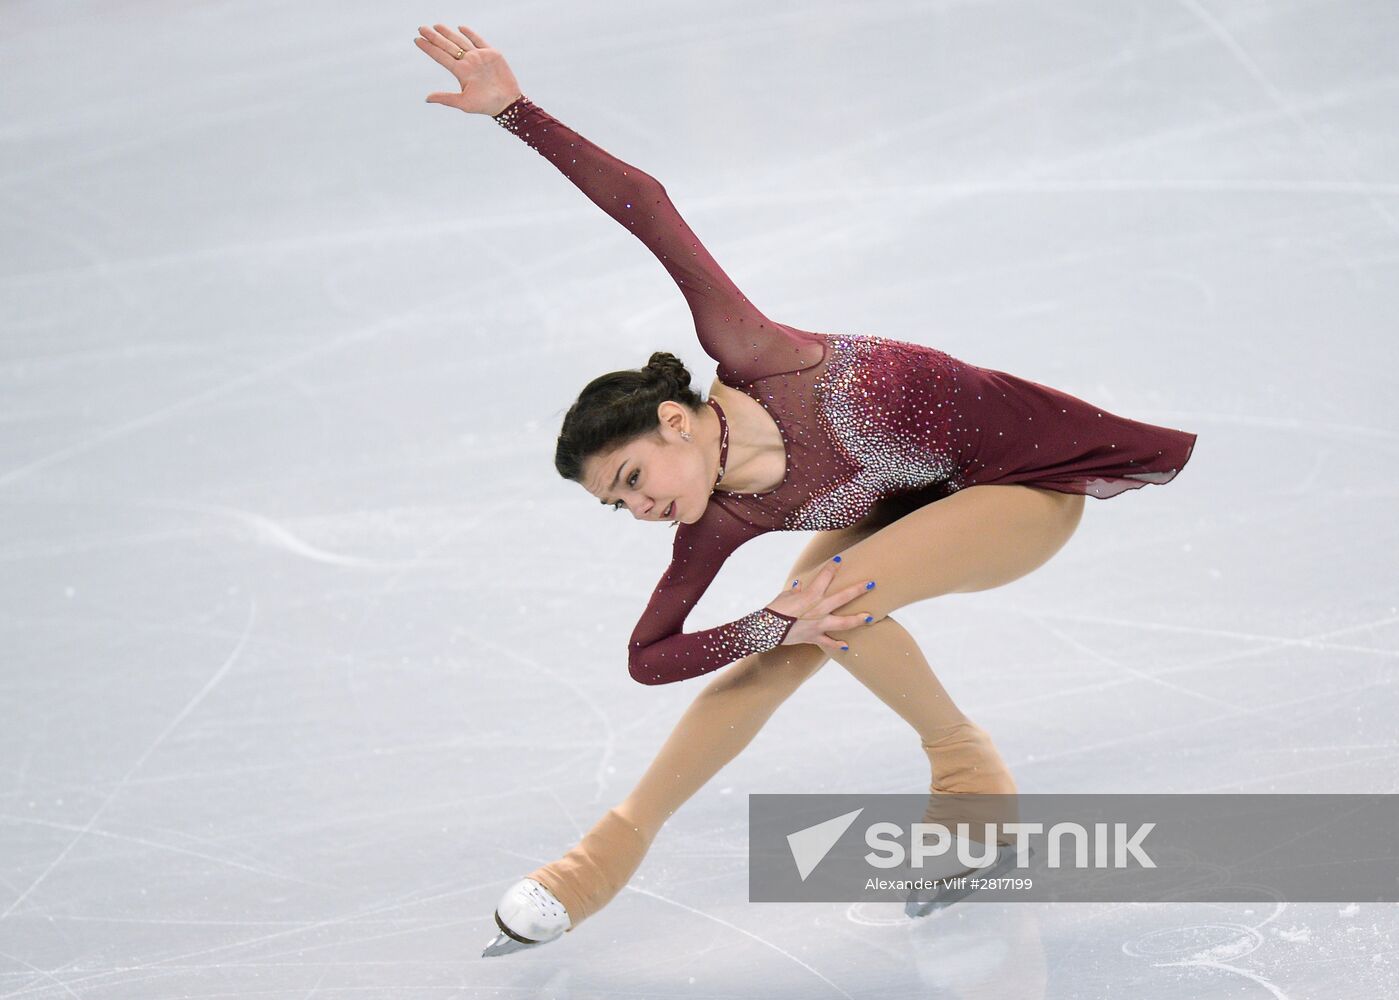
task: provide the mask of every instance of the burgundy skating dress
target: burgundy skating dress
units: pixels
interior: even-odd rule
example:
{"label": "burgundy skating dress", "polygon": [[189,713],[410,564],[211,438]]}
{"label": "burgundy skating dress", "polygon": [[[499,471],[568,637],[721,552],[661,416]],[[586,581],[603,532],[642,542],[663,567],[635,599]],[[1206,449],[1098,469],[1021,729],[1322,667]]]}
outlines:
{"label": "burgundy skating dress", "polygon": [[786,447],[786,477],[776,489],[755,495],[714,490],[701,520],[677,528],[671,560],[629,641],[630,676],[645,684],[662,684],[702,675],[747,655],[779,646],[795,618],[764,608],[715,628],[683,634],[685,619],[735,548],[768,530],[833,530],[860,522],[880,499],[917,492],[932,502],[970,485],[1019,483],[1101,498],[1173,478],[1190,457],[1196,434],[1123,418],[1058,390],[997,370],[970,365],[932,347],[869,335],[808,332],[771,320],[749,303],[701,244],[655,178],[607,153],[522,96],[497,116],[496,121],[541,153],[587,196],[646,245],[675,280],[691,309],[701,346],[718,363],[717,378],[762,403],[776,423]]}

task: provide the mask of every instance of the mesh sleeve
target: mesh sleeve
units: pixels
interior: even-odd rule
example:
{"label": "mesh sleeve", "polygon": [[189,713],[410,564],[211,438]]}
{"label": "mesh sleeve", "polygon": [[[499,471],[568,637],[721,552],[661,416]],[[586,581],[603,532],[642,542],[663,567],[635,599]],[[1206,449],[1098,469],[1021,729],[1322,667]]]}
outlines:
{"label": "mesh sleeve", "polygon": [[[691,633],[681,632],[689,613],[711,583],[729,554],[744,542],[763,531],[713,507],[698,523],[682,525],[677,531],[671,563],[655,589],[628,645],[629,672],[634,680],[647,685],[667,684],[708,673],[745,656],[781,645],[796,618],[765,607],[726,624]],[[710,516],[716,510],[723,516]]]}
{"label": "mesh sleeve", "polygon": [[546,158],[600,208],[641,241],[667,270],[689,304],[699,341],[706,353],[718,363],[719,375],[726,382],[800,370],[821,362],[825,350],[820,336],[774,322],[753,306],[723,271],[675,208],[663,186],[652,176],[604,151],[522,95],[494,119]]}

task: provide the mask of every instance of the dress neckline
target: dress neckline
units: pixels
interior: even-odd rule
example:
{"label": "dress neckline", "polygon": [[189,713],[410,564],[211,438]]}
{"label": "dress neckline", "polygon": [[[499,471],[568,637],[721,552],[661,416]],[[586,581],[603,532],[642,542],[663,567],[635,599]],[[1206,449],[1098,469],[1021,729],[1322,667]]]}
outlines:
{"label": "dress neckline", "polygon": [[725,473],[728,450],[728,428],[724,412],[712,395],[707,401],[713,408],[719,420],[721,432],[720,437],[720,451],[718,472],[714,484],[715,488]]}
{"label": "dress neckline", "polygon": [[[769,414],[778,430],[783,446],[784,474],[780,483],[771,489],[761,492],[738,492],[719,489],[717,483],[722,477],[726,466],[728,442],[728,427],[722,408],[712,394],[707,401],[713,407],[720,422],[721,436],[720,470],[712,492],[737,498],[747,497],[760,498],[771,496],[786,487],[792,474],[792,462],[786,432],[777,416],[765,406],[763,407]],[[738,390],[753,398],[751,394],[740,388]],[[762,406],[761,400],[754,399]]]}

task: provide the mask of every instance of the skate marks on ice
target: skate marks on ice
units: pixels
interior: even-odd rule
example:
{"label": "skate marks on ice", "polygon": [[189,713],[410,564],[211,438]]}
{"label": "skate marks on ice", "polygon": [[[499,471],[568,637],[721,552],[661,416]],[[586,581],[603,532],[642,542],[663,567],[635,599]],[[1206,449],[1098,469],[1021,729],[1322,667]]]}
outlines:
{"label": "skate marks on ice", "polygon": [[[0,914],[0,1000],[255,993],[320,1000],[507,994],[550,997],[736,995],[759,981],[772,997],[1018,996],[1081,1000],[1247,993],[1276,997],[1399,995],[1385,936],[1399,935],[1399,912],[1376,905],[1045,907],[972,901],[911,921],[900,906],[750,906],[741,867],[706,850],[741,827],[741,793],[818,787],[906,791],[926,776],[887,716],[829,673],[802,690],[725,774],[738,796],[697,795],[660,835],[635,885],[568,939],[493,963],[478,958],[501,889],[578,837],[654,752],[693,690],[643,690],[625,678],[625,636],[664,557],[663,540],[612,526],[551,470],[552,429],[586,379],[672,349],[708,380],[682,301],[654,261],[491,124],[423,106],[411,48],[363,5],[337,11],[338,56],[285,44],[325,29],[313,12],[253,2],[236,13],[157,0],[85,10],[84,33],[104,39],[105,90],[54,89],[46,76],[69,26],[43,5],[10,5],[0,48],[11,86],[0,264]],[[898,4],[765,13],[744,21],[747,60],[701,82],[656,63],[702,64],[734,9],[622,0],[603,20],[560,4],[545,31],[523,6],[489,29],[541,105],[656,175],[745,293],[783,322],[908,338],[1064,388],[1143,420],[1200,430],[1205,445],[1179,482],[1095,507],[1053,568],[1000,591],[908,609],[914,630],[966,707],[990,726],[1027,790],[1387,790],[1393,785],[1399,642],[1392,564],[1395,265],[1399,9],[1366,3]],[[801,542],[787,537],[733,568],[692,625],[717,623],[745,579],[783,570]],[[869,88],[809,92],[850,48],[879,52]],[[194,75],[170,39],[212,34],[233,70]],[[559,88],[580,36],[609,57]]]}

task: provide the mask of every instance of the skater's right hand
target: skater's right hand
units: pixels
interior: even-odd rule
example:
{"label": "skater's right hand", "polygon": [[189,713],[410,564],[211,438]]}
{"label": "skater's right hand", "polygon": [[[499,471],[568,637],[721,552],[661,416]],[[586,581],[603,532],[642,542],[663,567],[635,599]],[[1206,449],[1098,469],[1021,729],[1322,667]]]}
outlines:
{"label": "skater's right hand", "polygon": [[520,87],[501,53],[488,45],[485,40],[465,25],[459,26],[460,32],[438,23],[434,28],[418,27],[420,36],[413,39],[419,48],[451,72],[460,86],[460,92],[435,92],[427,97],[428,102],[442,104],[465,112],[494,115],[500,113],[521,95]]}
{"label": "skater's right hand", "polygon": [[871,624],[865,619],[875,617],[864,612],[839,615],[829,614],[832,609],[843,606],[866,592],[874,582],[870,580],[861,581],[828,596],[826,592],[835,575],[838,566],[834,561],[828,561],[807,586],[796,580],[797,586],[785,591],[765,607],[796,618],[783,641],[783,645],[808,643],[815,644],[832,653],[840,652],[848,644],[826,635],[826,631],[844,631]]}

